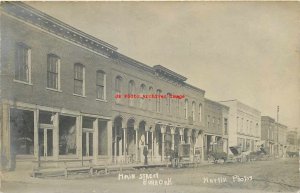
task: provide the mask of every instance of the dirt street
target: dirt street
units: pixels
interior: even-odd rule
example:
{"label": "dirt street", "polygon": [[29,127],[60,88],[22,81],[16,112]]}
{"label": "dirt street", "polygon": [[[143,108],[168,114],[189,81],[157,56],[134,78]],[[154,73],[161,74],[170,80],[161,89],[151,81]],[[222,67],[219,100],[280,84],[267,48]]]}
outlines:
{"label": "dirt street", "polygon": [[272,192],[296,192],[300,190],[299,165],[298,159],[285,158],[269,161],[261,161],[245,163],[218,164],[206,166],[201,166],[197,168],[183,168],[179,169],[165,168],[145,169],[132,172],[116,173],[105,176],[83,177],[73,177],[67,180],[63,179],[33,179],[29,182],[25,182],[21,180],[11,181],[4,181],[2,192],[7,193],[86,193],[154,193],[216,193],[220,192],[225,193],[232,193],[241,192],[245,193]]}

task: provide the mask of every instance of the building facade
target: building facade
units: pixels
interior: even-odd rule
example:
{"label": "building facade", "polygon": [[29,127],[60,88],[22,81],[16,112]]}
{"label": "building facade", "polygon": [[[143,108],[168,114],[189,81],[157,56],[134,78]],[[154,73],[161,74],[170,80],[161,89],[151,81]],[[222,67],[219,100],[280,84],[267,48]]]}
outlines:
{"label": "building facade", "polygon": [[96,164],[140,163],[144,161],[143,149],[147,148],[149,162],[166,162],[173,152],[178,150],[180,144],[185,144],[192,160],[196,154],[198,159],[204,159],[204,115],[203,111],[205,91],[186,83],[187,78],[159,65],[151,67],[130,58],[118,52],[117,48],[70,26],[23,3],[3,3],[1,7],[1,127],[1,166],[10,169],[19,168],[34,161],[89,160]]}
{"label": "building facade", "polygon": [[1,163],[4,167],[11,168],[18,167],[18,163],[27,160],[92,159],[96,162],[101,159],[108,159],[111,154],[111,144],[106,142],[111,136],[112,118],[112,93],[108,92],[112,87],[108,78],[112,76],[110,67],[113,62],[110,56],[117,48],[92,37],[21,3],[3,3],[1,9],[1,126]]}
{"label": "building facade", "polygon": [[237,100],[229,100],[227,101],[221,101],[220,103],[230,107],[229,114],[229,135],[228,139],[229,143],[229,147],[234,146],[239,146],[242,151],[256,151],[260,143],[261,137],[261,115],[260,111],[259,111],[254,108],[242,103]]}
{"label": "building facade", "polygon": [[287,126],[280,123],[275,122],[277,123],[275,123],[275,128],[277,131],[277,140],[276,138],[277,142],[277,156],[280,157],[286,157],[287,147]]}
{"label": "building facade", "polygon": [[289,128],[287,132],[287,136],[286,140],[287,146],[287,150],[286,150],[288,155],[294,155],[294,153],[298,154],[299,156],[299,146],[300,144],[297,142],[299,142],[299,138],[298,129],[296,128]]}
{"label": "building facade", "polygon": [[229,107],[226,106],[215,101],[210,100],[206,98],[205,99],[204,111],[205,115],[205,131],[204,136],[205,154],[205,158],[207,158],[208,154],[212,153],[213,152],[223,152],[228,153],[228,123]]}
{"label": "building facade", "polygon": [[263,141],[263,145],[266,152],[270,155],[274,155],[275,149],[275,145],[277,142],[277,132],[275,128],[275,120],[272,118],[268,116],[262,116],[261,119],[261,140]]}
{"label": "building facade", "polygon": [[[202,106],[204,102],[204,91],[185,83],[186,78],[162,66],[149,67],[122,55],[118,54],[112,70],[113,84],[113,93],[122,97],[116,97],[113,103],[113,154],[115,162],[122,161],[131,162],[129,161],[139,162],[143,161],[143,147],[146,146],[148,150],[150,161],[159,162],[167,160],[170,156],[172,151],[177,151],[179,143],[190,144],[190,150],[192,155],[196,148],[202,147],[202,141],[203,126],[202,118],[203,120]],[[147,97],[138,97],[133,95],[135,94],[139,96],[145,95]]]}

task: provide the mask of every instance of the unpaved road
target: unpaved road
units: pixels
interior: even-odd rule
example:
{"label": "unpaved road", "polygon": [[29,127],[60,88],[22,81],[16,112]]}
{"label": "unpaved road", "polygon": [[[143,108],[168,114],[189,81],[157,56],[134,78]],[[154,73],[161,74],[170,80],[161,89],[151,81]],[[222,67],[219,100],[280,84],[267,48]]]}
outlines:
{"label": "unpaved road", "polygon": [[[29,182],[21,181],[10,181],[4,182],[2,191],[5,193],[93,193],[183,193],[235,193],[240,192],[244,193],[277,192],[296,192],[300,190],[299,165],[298,159],[285,158],[269,161],[261,161],[246,163],[240,163],[203,166],[196,168],[184,168],[180,169],[164,168],[160,168],[140,170],[134,172],[123,172],[123,178],[117,173],[105,176],[85,177],[78,177],[66,180],[64,179],[34,179]],[[138,178],[144,174],[155,174],[151,176],[148,175],[150,185],[143,185],[143,180]],[[155,182],[160,183],[164,183],[164,179],[167,184],[155,185]],[[244,176],[246,176],[247,181],[242,181]],[[136,174],[134,179],[132,174]]]}

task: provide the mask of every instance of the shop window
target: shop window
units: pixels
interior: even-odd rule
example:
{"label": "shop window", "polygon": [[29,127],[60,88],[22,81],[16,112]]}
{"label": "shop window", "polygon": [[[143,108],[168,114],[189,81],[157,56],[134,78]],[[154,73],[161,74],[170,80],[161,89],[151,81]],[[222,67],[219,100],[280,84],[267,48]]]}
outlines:
{"label": "shop window", "polygon": [[11,141],[12,155],[33,155],[34,153],[34,115],[33,111],[21,110],[12,108],[11,110],[10,108],[10,121],[11,137]]}
{"label": "shop window", "polygon": [[59,119],[59,155],[76,155],[76,118],[74,117],[64,116],[60,116]]}
{"label": "shop window", "polygon": [[99,120],[98,125],[98,155],[108,155],[108,139],[107,135],[108,137],[107,121]]}

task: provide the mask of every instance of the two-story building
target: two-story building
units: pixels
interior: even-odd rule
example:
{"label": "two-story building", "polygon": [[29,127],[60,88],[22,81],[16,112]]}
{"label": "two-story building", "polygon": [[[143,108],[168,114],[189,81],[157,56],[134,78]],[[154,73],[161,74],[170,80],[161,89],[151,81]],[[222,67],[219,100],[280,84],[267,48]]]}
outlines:
{"label": "two-story building", "polygon": [[1,108],[0,112],[1,126],[1,165],[5,168],[19,168],[34,161],[85,160],[91,160],[96,164],[100,163],[113,164],[121,162],[128,163],[143,161],[143,149],[147,147],[149,161],[156,162],[163,162],[170,156],[171,152],[178,149],[179,144],[189,144],[190,155],[199,154],[203,160],[204,117],[203,112],[204,97],[205,91],[186,83],[187,78],[160,65],[151,67],[128,57],[118,52],[116,47],[70,26],[23,3],[17,2],[6,2],[1,7]]}
{"label": "two-story building", "polygon": [[222,101],[220,103],[230,107],[229,114],[229,147],[234,146],[239,146],[242,151],[256,151],[260,143],[261,137],[261,115],[260,111],[241,102],[235,99],[236,100],[232,100]]}
{"label": "two-story building", "polygon": [[226,106],[215,101],[205,98],[204,112],[205,114],[205,129],[204,138],[205,152],[205,156],[207,159],[207,155],[212,152],[222,151],[223,152],[228,153],[228,123],[229,107]]}
{"label": "two-story building", "polygon": [[202,147],[203,129],[203,115],[204,91],[185,82],[187,78],[168,69],[160,65],[150,67],[146,65],[118,53],[114,57],[116,59],[112,69],[113,95],[118,96],[114,100],[112,109],[113,117],[113,156],[115,162],[121,161],[130,162],[140,162],[144,160],[143,149],[144,145],[148,148],[149,161],[156,162],[164,161],[170,156],[172,151],[177,151],[180,143],[190,144],[191,155],[195,154],[195,149]]}
{"label": "two-story building", "polygon": [[277,131],[277,140],[276,138],[277,144],[277,151],[276,155],[280,157],[284,157],[286,156],[287,146],[286,142],[287,140],[287,126],[283,124],[276,122],[275,124],[275,128]]}
{"label": "two-story building", "polygon": [[277,132],[275,126],[275,120],[272,118],[268,116],[262,116],[261,119],[261,139],[263,142],[263,146],[266,152],[270,155],[274,155],[275,147],[276,142],[277,144]]}

